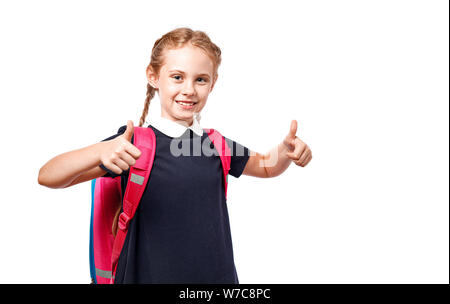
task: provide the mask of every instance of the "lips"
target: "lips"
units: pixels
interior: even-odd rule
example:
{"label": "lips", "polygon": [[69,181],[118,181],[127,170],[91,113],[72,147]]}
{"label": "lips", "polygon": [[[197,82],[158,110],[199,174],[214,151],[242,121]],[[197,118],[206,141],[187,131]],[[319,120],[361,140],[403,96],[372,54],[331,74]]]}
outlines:
{"label": "lips", "polygon": [[176,100],[177,103],[188,105],[192,105],[196,103],[197,102],[185,100]]}
{"label": "lips", "polygon": [[175,100],[176,103],[182,108],[187,110],[192,109],[197,102],[192,101],[180,100]]}

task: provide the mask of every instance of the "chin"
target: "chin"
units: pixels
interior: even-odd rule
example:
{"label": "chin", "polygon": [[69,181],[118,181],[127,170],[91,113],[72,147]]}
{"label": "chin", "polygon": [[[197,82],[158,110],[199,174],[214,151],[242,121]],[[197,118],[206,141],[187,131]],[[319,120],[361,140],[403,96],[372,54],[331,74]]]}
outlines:
{"label": "chin", "polygon": [[193,114],[195,113],[177,113],[176,115],[172,115],[178,120],[181,120],[189,122],[193,120],[194,115]]}

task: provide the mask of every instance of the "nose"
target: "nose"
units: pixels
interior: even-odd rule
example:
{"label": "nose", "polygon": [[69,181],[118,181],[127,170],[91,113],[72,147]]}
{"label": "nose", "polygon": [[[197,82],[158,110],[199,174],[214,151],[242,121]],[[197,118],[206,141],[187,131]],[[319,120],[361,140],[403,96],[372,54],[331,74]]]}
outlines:
{"label": "nose", "polygon": [[182,91],[182,94],[188,96],[194,95],[195,93],[195,89],[193,84],[189,81],[185,81]]}

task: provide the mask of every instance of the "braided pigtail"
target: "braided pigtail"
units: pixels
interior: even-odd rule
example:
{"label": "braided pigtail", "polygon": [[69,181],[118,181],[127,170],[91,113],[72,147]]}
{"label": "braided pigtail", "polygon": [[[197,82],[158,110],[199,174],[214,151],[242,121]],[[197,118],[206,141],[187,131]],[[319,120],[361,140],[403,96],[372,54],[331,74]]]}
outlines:
{"label": "braided pigtail", "polygon": [[141,118],[140,119],[139,126],[142,127],[148,114],[148,111],[151,99],[154,97],[155,93],[155,89],[148,83],[147,84],[147,90],[145,102],[144,107]]}

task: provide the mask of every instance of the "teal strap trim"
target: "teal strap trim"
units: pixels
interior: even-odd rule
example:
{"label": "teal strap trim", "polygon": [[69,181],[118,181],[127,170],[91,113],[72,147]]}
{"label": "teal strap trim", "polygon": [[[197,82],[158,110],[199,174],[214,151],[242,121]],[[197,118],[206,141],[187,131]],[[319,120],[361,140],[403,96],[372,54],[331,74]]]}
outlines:
{"label": "teal strap trim", "polygon": [[89,244],[89,255],[90,271],[91,279],[93,279],[95,284],[97,283],[95,275],[95,270],[94,249],[93,230],[94,210],[94,199],[96,179],[91,180],[91,213],[90,224],[90,228],[89,239],[90,237]]}
{"label": "teal strap trim", "polygon": [[106,271],[96,268],[95,267],[96,275],[103,278],[110,279],[112,278],[112,272],[110,271]]}

